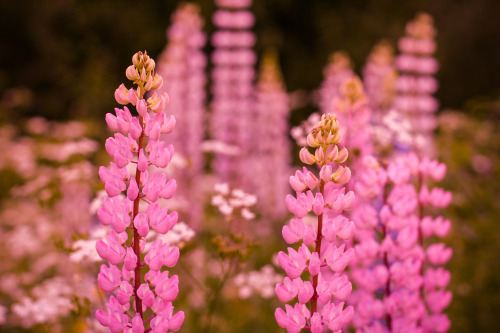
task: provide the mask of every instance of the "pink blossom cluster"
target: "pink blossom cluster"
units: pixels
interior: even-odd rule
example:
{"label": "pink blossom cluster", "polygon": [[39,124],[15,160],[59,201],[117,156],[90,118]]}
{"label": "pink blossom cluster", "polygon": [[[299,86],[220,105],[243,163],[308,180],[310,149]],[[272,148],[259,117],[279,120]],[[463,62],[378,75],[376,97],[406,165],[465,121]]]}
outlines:
{"label": "pink blossom cluster", "polygon": [[[0,330],[7,332],[34,330],[43,325],[46,330],[55,332],[71,329],[67,323],[69,318],[72,323],[84,320],[84,316],[73,313],[79,300],[88,299],[91,303],[99,301],[93,285],[95,280],[94,267],[70,262],[71,256],[66,249],[70,247],[75,234],[85,233],[92,222],[88,211],[93,185],[96,180],[96,169],[88,160],[94,155],[97,143],[86,138],[88,128],[83,122],[56,122],[37,117],[25,121],[23,135],[12,125],[0,125],[0,172],[14,179],[13,183],[2,188],[7,197],[2,198],[0,206],[0,263]],[[59,149],[66,158],[60,158],[55,152]]]}
{"label": "pink blossom cluster", "polygon": [[322,113],[325,114],[332,112],[332,104],[336,98],[340,96],[340,88],[346,80],[355,76],[352,62],[348,54],[342,51],[337,51],[330,55],[329,63],[328,63],[323,72],[324,79],[319,90],[319,106]]}
{"label": "pink blossom cluster", "polygon": [[431,243],[430,237],[444,237],[450,231],[450,221],[443,218],[424,215],[426,207],[444,208],[450,203],[451,193],[435,187],[430,191],[426,183],[443,180],[446,170],[445,165],[425,158],[421,159],[412,153],[401,157],[385,166],[380,164],[374,157],[368,156],[362,160],[362,170],[359,175],[355,188],[359,203],[351,216],[356,223],[355,244],[355,255],[351,268],[351,276],[356,289],[350,299],[357,312],[352,322],[357,332],[446,332],[451,324],[442,310],[451,302],[451,292],[445,290],[450,280],[450,273],[442,267],[451,257],[453,251],[442,243]]}
{"label": "pink blossom cluster", "polygon": [[408,23],[406,27],[407,35],[399,40],[398,46],[401,53],[397,58],[395,63],[400,75],[396,81],[397,96],[394,101],[395,108],[404,113],[410,119],[413,126],[412,132],[413,138],[412,146],[420,151],[432,154],[432,136],[432,132],[438,125],[434,114],[438,108],[438,102],[432,95],[438,88],[438,82],[433,76],[438,69],[438,62],[432,57],[437,47],[434,38],[436,33],[431,16],[425,13],[418,13],[414,20]]}
{"label": "pink blossom cluster", "polygon": [[[106,304],[106,311],[97,310],[96,316],[101,325],[108,327],[111,332],[131,332],[136,333],[178,331],[184,320],[184,313],[180,311],[174,314],[172,302],[177,296],[179,289],[177,275],[169,276],[169,270],[163,270],[163,266],[172,267],[177,263],[179,256],[179,249],[158,239],[145,251],[145,239],[151,228],[160,234],[164,234],[174,227],[177,220],[177,212],[168,212],[168,207],[161,207],[158,202],[159,198],[170,199],[176,190],[176,183],[174,179],[168,180],[165,174],[154,168],[166,168],[174,153],[172,145],[167,145],[160,139],[160,135],[170,133],[176,124],[173,116],[167,116],[162,112],[168,101],[168,96],[164,91],[160,96],[154,92],[147,100],[143,97],[147,91],[160,88],[163,81],[160,75],[154,73],[155,63],[146,53],[138,52],[132,58],[133,65],[127,67],[126,76],[138,87],[127,89],[122,83],[115,93],[116,101],[122,105],[131,104],[136,107],[139,116],[133,116],[125,105],[123,109],[115,108],[115,115],[108,113],[105,120],[115,135],[106,141],[106,150],[113,159],[109,167],[100,167],[99,174],[109,197],[104,198],[103,206],[97,211],[101,224],[112,227],[104,238],[96,243],[96,248],[100,257],[107,260],[110,264],[101,266],[97,281],[103,292],[113,292]],[[144,319],[144,313],[152,311],[151,317]],[[144,266],[148,269],[142,281]],[[122,198],[121,193],[127,193]]]}
{"label": "pink blossom cluster", "polygon": [[[256,140],[250,156],[250,164],[254,175],[253,179],[259,179],[251,184],[253,193],[259,198],[258,203],[262,215],[272,220],[277,220],[286,216],[287,210],[281,199],[290,193],[288,183],[288,175],[291,171],[290,143],[288,137],[289,98],[284,86],[279,66],[277,53],[268,49],[261,61],[259,80],[257,84],[255,115],[253,129],[253,135]],[[262,184],[270,184],[274,186],[262,186]]]}
{"label": "pink blossom cluster", "polygon": [[255,43],[255,35],[248,30],[254,25],[255,19],[252,13],[247,9],[251,4],[251,0],[217,0],[215,4],[219,7],[213,15],[213,21],[218,30],[212,36],[211,41],[215,49],[211,56],[214,66],[212,73],[212,90],[213,98],[211,103],[212,113],[211,122],[213,138],[226,144],[237,146],[240,154],[236,156],[221,154],[216,155],[213,168],[219,181],[231,182],[237,185],[243,185],[250,182],[251,176],[246,173],[245,161],[239,156],[245,156],[250,152],[252,145],[252,132],[251,127],[254,105],[253,101],[255,72],[253,67],[256,62],[256,56],[252,48]]}
{"label": "pink blossom cluster", "polygon": [[[287,251],[278,253],[278,262],[287,275],[282,283],[277,284],[275,290],[279,299],[286,303],[298,299],[294,305],[285,304],[285,310],[278,308],[274,314],[280,327],[284,328],[290,333],[297,333],[304,329],[317,333],[322,332],[327,329],[338,333],[353,317],[353,306],[343,307],[352,290],[351,283],[343,272],[353,257],[355,252],[352,248],[347,250],[344,242],[352,238],[354,231],[354,223],[341,214],[350,208],[354,199],[353,192],[344,193],[346,188],[338,185],[348,183],[350,176],[350,169],[340,164],[346,161],[348,153],[346,148],[339,150],[338,145],[342,138],[335,115],[322,115],[321,120],[308,136],[307,141],[309,146],[316,149],[313,155],[305,146],[300,153],[301,162],[320,167],[319,177],[305,168],[290,177],[290,184],[296,192],[296,196],[288,195],[286,199],[287,208],[296,216],[281,230],[287,244],[302,243],[297,249],[289,247]],[[311,211],[317,218],[317,225],[306,224],[303,219]],[[334,172],[335,163],[339,164]]]}
{"label": "pink blossom cluster", "polygon": [[158,60],[158,72],[168,84],[163,85],[161,89],[170,95],[169,113],[175,117],[177,130],[165,138],[166,142],[171,143],[176,147],[177,156],[182,156],[186,161],[186,166],[175,171],[175,177],[179,184],[179,191],[176,196],[180,197],[191,198],[190,208],[186,213],[191,225],[197,225],[201,218],[202,208],[197,203],[202,202],[196,185],[204,166],[203,156],[200,146],[204,138],[205,106],[206,100],[205,85],[207,80],[205,70],[207,61],[202,49],[206,42],[206,37],[202,31],[203,21],[199,13],[199,6],[191,3],[182,3],[172,16],[172,23],[167,32],[168,44]]}

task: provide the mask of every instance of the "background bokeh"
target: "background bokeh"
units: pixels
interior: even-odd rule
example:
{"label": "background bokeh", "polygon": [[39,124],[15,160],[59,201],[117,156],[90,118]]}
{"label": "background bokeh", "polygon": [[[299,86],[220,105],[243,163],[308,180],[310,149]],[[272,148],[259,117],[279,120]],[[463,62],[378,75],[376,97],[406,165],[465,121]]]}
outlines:
{"label": "background bokeh", "polygon": [[[285,82],[289,91],[303,90],[311,93],[322,81],[322,70],[331,52],[342,49],[350,54],[359,73],[372,46],[383,37],[393,43],[404,33],[404,25],[419,11],[426,11],[434,17],[437,31],[440,88],[436,96],[441,102],[440,127],[437,136],[440,160],[447,163],[449,171],[444,187],[454,192],[454,200],[446,215],[454,222],[453,234],[448,240],[454,250],[454,256],[449,266],[453,274],[452,287],[454,298],[448,312],[453,323],[451,332],[500,332],[497,312],[500,307],[500,189],[499,183],[500,119],[500,2],[493,0],[412,0],[404,1],[376,0],[366,1],[340,0],[255,0],[253,6],[257,19],[255,29],[257,40],[256,50],[260,55],[266,46],[274,46],[278,50]],[[128,0],[25,0],[27,1],[0,1],[0,30],[0,124],[17,124],[31,116],[42,116],[52,120],[82,119],[95,125],[94,138],[103,142],[107,134],[104,130],[104,115],[115,107],[113,92],[125,78],[124,70],[129,64],[132,53],[144,49],[155,59],[166,44],[165,30],[170,23],[170,15],[181,1],[167,0],[134,1]],[[214,9],[213,0],[199,0],[208,34],[214,29],[210,19]],[[313,106],[307,105],[292,112],[291,125],[297,124],[315,110]]]}

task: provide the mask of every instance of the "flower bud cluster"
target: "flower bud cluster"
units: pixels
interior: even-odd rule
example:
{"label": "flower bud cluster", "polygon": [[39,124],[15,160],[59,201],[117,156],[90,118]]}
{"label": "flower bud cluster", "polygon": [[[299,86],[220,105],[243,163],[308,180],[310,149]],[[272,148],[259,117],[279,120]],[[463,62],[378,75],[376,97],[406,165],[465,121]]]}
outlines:
{"label": "flower bud cluster", "polygon": [[[342,242],[351,239],[354,233],[354,223],[340,214],[350,209],[354,199],[353,192],[345,193],[345,187],[340,187],[336,184],[344,184],[349,181],[350,175],[349,168],[340,165],[335,173],[332,168],[334,163],[343,163],[347,158],[347,151],[344,147],[340,152],[336,144],[342,139],[335,115],[324,115],[308,137],[308,145],[316,149],[313,155],[305,147],[301,152],[301,160],[307,164],[317,164],[321,169],[318,177],[305,168],[290,177],[290,183],[297,196],[288,195],[286,199],[287,208],[296,216],[283,229],[282,233],[287,244],[302,243],[297,249],[289,247],[287,251],[278,253],[278,262],[287,274],[283,282],[276,285],[275,291],[281,302],[291,302],[297,298],[295,305],[285,304],[285,310],[278,308],[275,313],[278,324],[289,332],[298,332],[303,329],[318,333],[328,330],[338,331],[353,318],[353,307],[344,308],[344,302],[350,295],[353,286],[343,272],[354,256],[354,249],[347,249]],[[309,212],[317,216],[317,225],[306,224],[303,219]],[[304,276],[307,271],[308,278]],[[309,303],[310,307],[305,306]]]}
{"label": "flower bud cluster", "polygon": [[450,323],[446,316],[441,313],[451,300],[451,293],[445,289],[450,279],[450,273],[440,266],[444,264],[450,259],[452,251],[442,243],[432,244],[426,247],[425,239],[432,236],[443,237],[449,232],[451,222],[441,217],[423,216],[424,209],[429,206],[444,207],[450,203],[451,193],[435,188],[429,191],[425,185],[426,180],[441,181],[446,171],[445,165],[424,158],[420,160],[413,154],[408,154],[384,167],[375,158],[368,156],[362,160],[362,169],[355,187],[359,200],[352,216],[356,223],[356,244],[354,248],[356,255],[352,265],[351,275],[356,288],[350,300],[357,310],[353,323],[358,332],[371,332],[375,330],[382,332],[404,331],[413,332],[446,332]]}
{"label": "flower bud cluster", "polygon": [[[138,86],[127,90],[123,84],[114,92],[117,102],[125,105],[129,103],[135,106],[139,116],[133,116],[127,107],[115,110],[115,115],[107,114],[106,121],[111,130],[117,132],[106,143],[106,150],[113,159],[108,168],[100,167],[99,173],[107,194],[103,201],[103,206],[98,209],[98,216],[102,224],[111,228],[103,240],[96,241],[96,249],[100,257],[108,261],[108,265],[102,265],[98,277],[99,287],[105,292],[114,292],[106,304],[106,311],[98,310],[96,316],[101,325],[108,327],[111,332],[140,332],[151,331],[156,332],[177,331],[183,323],[184,314],[181,310],[174,315],[172,302],[178,295],[178,279],[176,275],[170,276],[164,267],[174,267],[179,257],[179,249],[157,238],[146,250],[146,238],[152,228],[156,233],[164,234],[173,228],[177,221],[177,213],[168,211],[168,207],[161,207],[158,202],[159,198],[170,199],[176,190],[176,183],[174,179],[167,179],[166,175],[155,168],[165,168],[169,163],[174,152],[173,146],[159,140],[161,134],[169,134],[173,129],[176,121],[172,116],[168,117],[162,112],[168,100],[166,93],[158,96],[154,93],[146,102],[144,95],[147,91],[161,86],[162,78],[154,73],[155,63],[146,53],[138,52],[132,58],[133,65],[127,69],[126,76]],[[143,315],[148,308],[154,313],[148,324]],[[149,268],[143,280],[143,267]],[[131,168],[135,168],[135,174],[128,173]],[[151,116],[148,111],[153,111],[155,115]],[[139,205],[143,201],[146,207]]]}
{"label": "flower bud cluster", "polygon": [[401,53],[396,59],[395,66],[401,74],[396,80],[395,85],[397,91],[397,95],[394,101],[394,107],[411,119],[413,140],[413,144],[417,149],[422,150],[425,146],[428,150],[432,142],[432,132],[437,125],[437,121],[434,115],[438,108],[438,102],[432,95],[438,90],[438,82],[433,76],[438,69],[438,62],[432,57],[437,47],[434,38],[436,33],[433,24],[433,20],[431,16],[425,13],[418,13],[414,20],[408,23],[406,27],[407,36],[403,37],[399,40],[398,46]]}

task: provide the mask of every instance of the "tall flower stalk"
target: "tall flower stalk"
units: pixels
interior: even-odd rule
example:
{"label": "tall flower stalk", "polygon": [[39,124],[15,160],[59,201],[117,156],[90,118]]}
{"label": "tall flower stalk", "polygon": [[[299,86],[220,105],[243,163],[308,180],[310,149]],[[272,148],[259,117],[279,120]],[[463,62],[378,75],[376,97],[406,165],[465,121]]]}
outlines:
{"label": "tall flower stalk", "polygon": [[[167,116],[162,112],[168,102],[168,96],[165,92],[158,96],[155,91],[147,101],[144,96],[148,90],[157,90],[162,86],[163,80],[160,75],[154,73],[155,63],[146,53],[138,52],[132,58],[133,64],[126,69],[126,76],[136,86],[128,89],[122,84],[115,92],[115,97],[118,103],[124,105],[130,104],[136,108],[138,115],[134,117],[126,106],[121,109],[115,108],[115,115],[109,113],[105,116],[107,124],[115,134],[106,140],[106,150],[113,159],[108,168],[100,167],[99,173],[107,194],[102,207],[97,212],[102,224],[111,228],[105,238],[97,242],[96,246],[99,256],[109,261],[109,265],[102,265],[98,277],[98,283],[103,292],[113,292],[106,304],[107,311],[97,310],[96,316],[101,325],[108,327],[111,332],[120,332],[131,331],[135,333],[177,331],[184,321],[184,314],[181,310],[174,315],[172,301],[177,297],[179,278],[175,275],[169,277],[169,272],[162,267],[174,267],[179,257],[179,249],[158,239],[151,244],[146,244],[145,237],[153,230],[161,235],[167,233],[177,223],[177,212],[168,213],[168,208],[159,206],[159,198],[170,199],[176,190],[176,183],[174,179],[167,180],[167,176],[158,169],[165,168],[171,160],[174,150],[172,145],[166,146],[164,142],[159,140],[161,134],[169,134],[175,126],[174,116]],[[144,276],[146,266],[148,270]]]}
{"label": "tall flower stalk", "polygon": [[[251,153],[251,168],[254,174],[253,179],[259,179],[251,184],[253,191],[258,197],[258,205],[263,215],[273,220],[284,218],[288,212],[282,200],[289,192],[288,175],[291,171],[291,165],[290,143],[288,137],[288,119],[290,110],[288,94],[286,93],[279,66],[277,53],[273,50],[267,50],[262,59],[256,94],[256,112],[253,130],[256,141]],[[262,186],[262,184],[270,184],[274,186]],[[275,166],[270,169],[270,165]]]}
{"label": "tall flower stalk", "polygon": [[438,68],[438,63],[433,56],[436,49],[436,44],[434,37],[436,33],[431,15],[424,13],[418,13],[414,20],[405,25],[407,35],[399,40],[398,46],[401,53],[397,58],[395,63],[400,75],[396,81],[397,96],[394,101],[394,106],[408,118],[412,125],[411,133],[412,139],[410,148],[428,156],[433,154],[432,134],[437,125],[435,114],[439,106],[437,101],[432,95],[438,88],[438,82],[433,76]]}
{"label": "tall flower stalk", "polygon": [[247,9],[251,4],[253,0],[214,0],[218,8],[212,18],[217,30],[210,39],[215,49],[212,55],[214,66],[212,73],[212,90],[213,98],[211,103],[212,113],[211,124],[213,138],[225,144],[238,147],[239,154],[235,156],[219,153],[215,157],[213,168],[219,181],[232,183],[240,186],[252,182],[244,157],[251,151],[252,147],[253,134],[251,130],[252,116],[254,105],[254,87],[255,71],[253,67],[256,62],[256,56],[252,48],[255,43],[255,36],[250,30],[255,21],[254,15]]}
{"label": "tall flower stalk", "polygon": [[[350,208],[354,199],[353,192],[344,193],[346,188],[338,185],[348,183],[351,174],[349,168],[340,165],[333,171],[335,164],[344,163],[349,155],[346,148],[339,150],[338,146],[342,137],[335,115],[330,114],[322,116],[321,120],[307,137],[307,144],[316,150],[312,155],[305,146],[300,153],[300,159],[304,164],[317,165],[320,169],[319,178],[305,168],[290,177],[290,183],[297,196],[288,195],[286,199],[287,208],[296,216],[283,229],[282,234],[287,244],[302,243],[298,249],[288,247],[288,254],[281,252],[277,255],[279,263],[288,275],[282,283],[277,284],[275,290],[278,297],[283,303],[298,299],[294,306],[286,304],[284,309],[278,308],[274,314],[280,327],[284,328],[290,333],[299,332],[303,329],[316,333],[322,332],[326,329],[337,332],[353,318],[353,306],[344,307],[344,302],[350,295],[352,288],[351,284],[343,272],[354,255],[354,249],[345,250],[346,245],[342,242],[352,238],[354,231],[354,223],[340,214]],[[303,219],[311,211],[317,216],[317,222],[315,226],[306,223]]]}
{"label": "tall flower stalk", "polygon": [[160,90],[167,92],[171,99],[169,106],[169,113],[175,117],[177,130],[166,136],[165,141],[173,144],[176,148],[176,153],[185,160],[183,167],[176,168],[174,173],[180,190],[175,196],[185,202],[189,201],[181,211],[181,218],[187,218],[191,227],[196,228],[201,225],[202,205],[203,200],[201,197],[202,191],[199,190],[200,176],[203,172],[204,163],[203,154],[200,148],[205,134],[206,100],[205,85],[207,80],[205,70],[207,61],[202,49],[206,42],[206,35],[202,32],[203,20],[200,15],[200,6],[190,3],[182,3],[172,16],[172,24],[167,31],[168,44],[158,60],[158,72],[167,83]]}
{"label": "tall flower stalk", "polygon": [[351,298],[357,313],[352,323],[358,332],[446,332],[451,324],[442,310],[451,302],[451,292],[444,290],[450,280],[450,273],[441,266],[449,260],[453,252],[442,243],[431,243],[432,237],[444,237],[449,231],[451,223],[442,217],[427,216],[427,208],[431,206],[442,208],[449,204],[451,197],[450,193],[439,188],[428,189],[429,181],[439,181],[445,176],[446,166],[426,158],[420,159],[413,153],[401,157],[385,166],[372,157],[366,157],[363,161],[363,170],[355,187],[359,201],[353,215],[356,225],[356,255],[352,266],[351,275],[356,288]]}

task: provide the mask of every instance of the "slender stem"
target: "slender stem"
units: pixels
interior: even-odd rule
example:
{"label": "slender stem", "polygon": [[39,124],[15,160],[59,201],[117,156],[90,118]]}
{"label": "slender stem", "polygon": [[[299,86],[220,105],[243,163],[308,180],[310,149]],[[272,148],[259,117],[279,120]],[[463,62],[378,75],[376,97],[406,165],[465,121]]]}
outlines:
{"label": "slender stem", "polygon": [[230,263],[227,272],[224,272],[224,269],[222,265],[222,269],[223,273],[222,275],[222,279],[217,287],[213,291],[213,297],[208,308],[208,314],[207,312],[208,321],[206,329],[206,333],[209,333],[211,329],[211,325],[214,309],[215,311],[215,306],[217,302],[223,288],[229,277],[233,276],[232,272],[234,260],[230,258]]}
{"label": "slender stem", "polygon": [[[141,285],[142,273],[142,268],[140,248],[140,236],[134,225],[133,227],[134,234],[133,239],[133,249],[135,254],[137,258],[137,263],[136,267],[134,271],[135,275],[134,284],[134,291],[136,306],[136,311],[140,316],[143,320],[142,301],[137,295],[137,291]],[[139,196],[134,200],[133,206],[133,210],[132,221],[139,213],[139,208],[140,198]],[[139,150],[143,148],[144,144],[144,131],[142,131],[138,144]],[[140,187],[141,172],[137,167],[135,177],[137,183]],[[143,127],[143,119],[140,115],[139,120],[141,127]]]}
{"label": "slender stem", "polygon": [[[315,252],[317,252],[319,257],[321,257],[320,253],[321,247],[321,241],[323,237],[322,235],[323,213],[318,216],[318,225],[317,238],[315,244]],[[314,276],[313,277],[313,288],[314,292],[313,296],[311,300],[311,317],[317,310],[317,301],[318,295],[316,290],[317,288],[318,282],[318,278],[319,274]],[[320,186],[320,191],[321,195],[324,195],[324,191],[325,183],[322,179],[321,181]]]}
{"label": "slender stem", "polygon": [[[385,293],[384,298],[386,299],[390,296],[391,292],[390,286],[391,278],[390,271],[390,267],[388,258],[388,254],[386,251],[383,255],[383,260],[384,264],[387,268],[388,274],[387,280],[385,288]],[[389,332],[392,332],[392,316],[388,313],[387,313],[385,318]],[[385,206],[387,202],[387,185],[384,186],[383,197],[383,205]],[[387,231],[386,227],[382,222],[382,241],[384,240],[387,235]]]}

